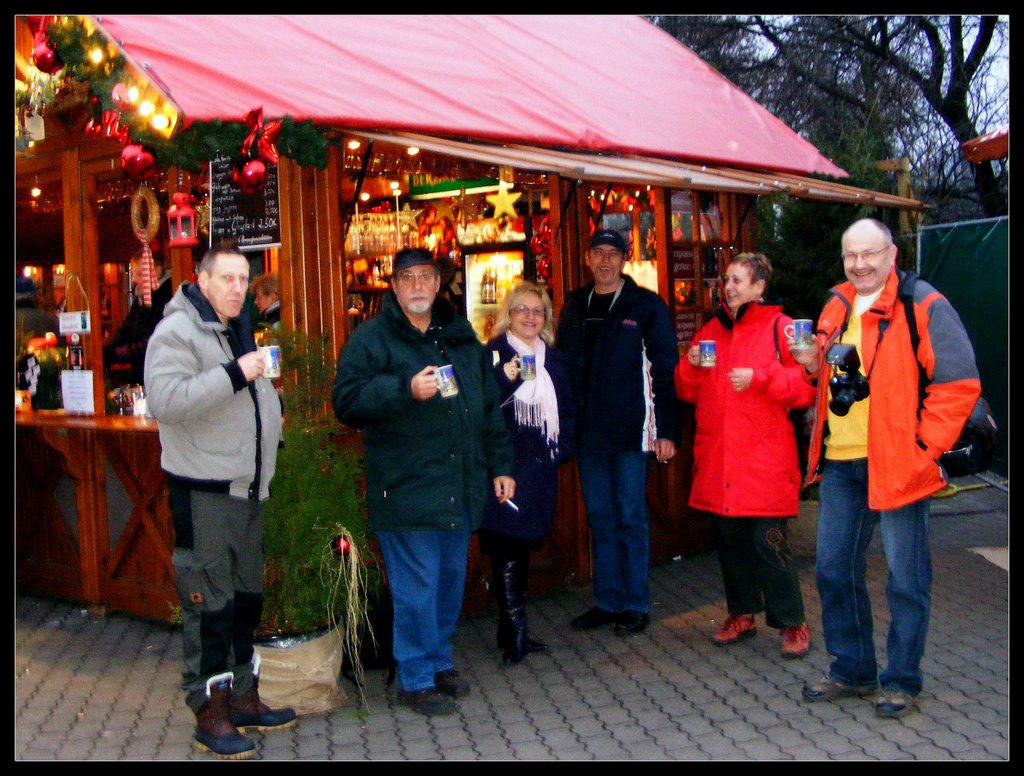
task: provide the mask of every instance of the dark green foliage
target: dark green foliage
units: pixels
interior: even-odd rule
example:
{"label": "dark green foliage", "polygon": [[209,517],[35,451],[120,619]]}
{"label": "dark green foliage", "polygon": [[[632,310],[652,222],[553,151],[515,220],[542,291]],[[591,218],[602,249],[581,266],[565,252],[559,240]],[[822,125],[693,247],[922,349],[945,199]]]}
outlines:
{"label": "dark green foliage", "polygon": [[358,618],[367,592],[357,585],[354,602],[351,595],[352,577],[343,558],[332,552],[332,541],[344,532],[355,546],[349,559],[362,564],[367,574],[366,585],[371,592],[382,580],[375,556],[370,549],[366,527],[362,456],[358,447],[341,436],[327,403],[333,381],[334,362],[327,339],[309,340],[301,332],[280,331],[283,367],[284,445],[278,452],[276,472],[266,510],[265,551],[265,604],[261,635],[277,635],[307,632],[346,622],[353,610]]}
{"label": "dark green foliage", "polygon": [[326,426],[305,427],[288,426],[286,421],[285,446],[279,451],[277,469],[266,511],[265,552],[265,605],[262,631],[269,634],[300,633],[327,627],[331,622],[331,602],[335,601],[333,616],[336,622],[345,622],[345,596],[333,591],[336,584],[345,585],[342,562],[331,550],[331,541],[345,529],[357,547],[365,548],[367,544],[362,487],[362,467],[359,455],[351,447],[339,445]]}
{"label": "dark green foliage", "polygon": [[[757,248],[772,260],[773,270],[769,298],[782,299],[785,312],[793,317],[817,319],[831,287],[845,279],[841,256],[841,237],[846,228],[858,219],[869,217],[883,221],[894,234],[901,261],[913,255],[913,247],[900,237],[897,211],[868,205],[858,206],[776,195],[757,199]],[[859,147],[855,152],[846,147],[828,155],[852,176],[841,183],[861,188],[881,191],[889,188],[884,175],[869,160],[875,155],[867,154]]]}

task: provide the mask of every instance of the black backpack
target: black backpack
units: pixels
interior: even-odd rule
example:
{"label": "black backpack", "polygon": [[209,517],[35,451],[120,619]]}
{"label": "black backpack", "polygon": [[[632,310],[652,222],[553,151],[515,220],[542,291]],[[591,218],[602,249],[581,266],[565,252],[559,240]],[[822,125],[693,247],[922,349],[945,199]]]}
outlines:
{"label": "black backpack", "polygon": [[[995,449],[998,426],[984,397],[979,397],[954,446],[940,456],[940,463],[949,477],[960,477],[985,471],[990,467]],[[924,368],[917,356],[920,340],[913,300],[914,290],[918,276],[916,272],[904,272],[901,278],[897,294],[904,305],[912,345],[919,368],[919,399],[918,414],[924,399],[928,379]]]}

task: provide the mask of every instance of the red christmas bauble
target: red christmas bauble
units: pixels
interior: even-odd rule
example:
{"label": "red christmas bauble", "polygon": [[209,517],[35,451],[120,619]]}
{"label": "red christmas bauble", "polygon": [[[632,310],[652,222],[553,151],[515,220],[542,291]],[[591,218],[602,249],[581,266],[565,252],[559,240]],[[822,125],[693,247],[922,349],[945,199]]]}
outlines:
{"label": "red christmas bauble", "polygon": [[116,103],[120,110],[128,111],[133,110],[136,106],[136,102],[132,99],[130,88],[122,82],[118,82],[112,89],[111,97],[114,103]]}
{"label": "red christmas bauble", "polygon": [[151,150],[140,144],[129,144],[124,147],[121,156],[122,169],[126,176],[135,181],[146,180],[153,176],[156,170],[155,157]]}
{"label": "red christmas bauble", "polygon": [[236,163],[232,172],[232,180],[242,193],[250,194],[258,192],[263,189],[266,184],[266,164],[259,158],[246,159],[239,159]]}
{"label": "red christmas bauble", "polygon": [[33,51],[33,60],[36,67],[42,72],[48,74],[53,74],[59,70],[64,66],[64,62],[57,53],[50,45],[44,34],[41,36],[37,36]]}
{"label": "red christmas bauble", "polygon": [[350,551],[350,542],[344,537],[338,534],[331,542],[331,549],[334,555],[339,557],[343,557],[348,555]]}

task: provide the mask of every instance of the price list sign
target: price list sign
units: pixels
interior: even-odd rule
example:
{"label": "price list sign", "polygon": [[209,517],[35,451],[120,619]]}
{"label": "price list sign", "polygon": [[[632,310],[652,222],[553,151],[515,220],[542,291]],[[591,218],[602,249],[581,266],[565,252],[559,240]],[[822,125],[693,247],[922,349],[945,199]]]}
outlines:
{"label": "price list sign", "polygon": [[267,177],[265,188],[255,193],[243,193],[232,181],[233,159],[219,154],[211,163],[211,215],[210,232],[211,246],[226,243],[233,244],[239,251],[254,251],[281,246],[278,169],[276,164],[266,164]]}
{"label": "price list sign", "polygon": [[674,248],[671,252],[671,272],[673,295],[673,308],[674,326],[678,342],[688,344],[696,333],[697,313],[692,307],[697,304],[695,255],[693,249]]}

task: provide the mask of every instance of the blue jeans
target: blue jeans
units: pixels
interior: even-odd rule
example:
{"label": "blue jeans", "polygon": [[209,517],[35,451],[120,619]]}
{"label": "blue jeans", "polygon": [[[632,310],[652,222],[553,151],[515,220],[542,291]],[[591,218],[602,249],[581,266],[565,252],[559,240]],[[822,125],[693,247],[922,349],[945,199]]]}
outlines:
{"label": "blue jeans", "polygon": [[585,448],[577,451],[582,493],[591,534],[594,558],[593,590],[598,608],[614,613],[631,610],[645,613],[649,611],[649,528],[645,494],[649,457],[647,452],[593,450]]}
{"label": "blue jeans", "polygon": [[[834,658],[829,674],[832,679],[847,685],[864,685],[878,682],[917,696],[922,686],[920,663],[925,648],[931,605],[931,565],[928,532],[930,497],[895,510],[879,511],[867,509],[867,459],[849,461],[826,461],[821,487],[817,542],[816,578],[822,604],[823,631],[828,651]],[[888,564],[887,597],[891,618],[887,641],[887,666],[879,677],[877,673],[871,606],[865,580],[866,552],[876,524],[880,524],[884,551]]]}
{"label": "blue jeans", "polygon": [[453,652],[452,641],[462,607],[471,532],[467,527],[461,531],[378,532],[377,536],[385,564],[394,605],[394,655],[400,688],[409,692],[435,687],[434,674],[453,668]]}

